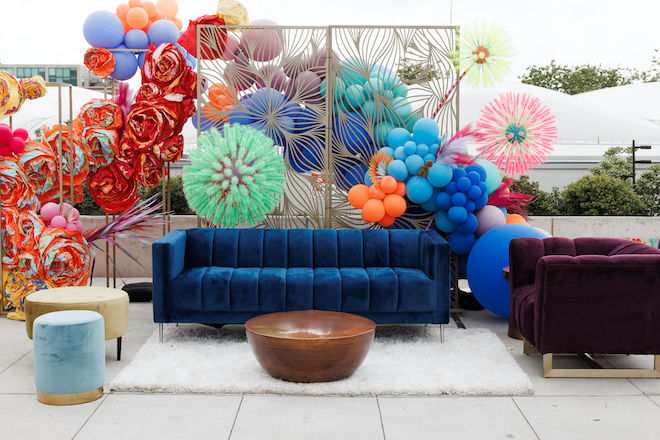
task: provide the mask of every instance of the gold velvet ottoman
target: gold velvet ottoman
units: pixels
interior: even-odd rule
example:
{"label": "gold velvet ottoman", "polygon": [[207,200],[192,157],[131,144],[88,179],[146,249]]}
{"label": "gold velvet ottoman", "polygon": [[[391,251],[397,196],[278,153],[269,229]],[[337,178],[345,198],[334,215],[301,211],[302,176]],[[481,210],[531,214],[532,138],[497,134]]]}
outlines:
{"label": "gold velvet ottoman", "polygon": [[46,313],[65,310],[89,310],[97,312],[103,316],[105,327],[105,340],[117,339],[117,360],[121,359],[121,340],[128,327],[128,311],[129,299],[127,294],[124,290],[102,287],[74,286],[49,289],[33,292],[25,298],[25,318],[27,334],[32,340],[33,334],[33,323],[36,318]]}

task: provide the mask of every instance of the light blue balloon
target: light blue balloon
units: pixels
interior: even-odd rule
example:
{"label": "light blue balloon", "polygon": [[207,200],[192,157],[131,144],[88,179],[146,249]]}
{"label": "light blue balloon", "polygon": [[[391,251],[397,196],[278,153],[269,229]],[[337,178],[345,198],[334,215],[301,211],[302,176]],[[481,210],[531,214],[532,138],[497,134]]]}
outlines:
{"label": "light blue balloon", "polygon": [[114,14],[108,11],[99,10],[91,13],[85,20],[83,24],[83,36],[90,46],[104,48],[114,48],[122,44],[124,37],[124,28],[119,18]]}
{"label": "light blue balloon", "polygon": [[128,31],[124,37],[124,43],[127,48],[134,49],[147,49],[149,45],[149,40],[147,34],[143,31],[139,29],[132,29]]}
{"label": "light blue balloon", "polygon": [[452,179],[452,170],[450,166],[446,164],[438,162],[435,162],[432,167],[429,167],[427,177],[432,186],[439,188],[445,187]]}
{"label": "light blue balloon", "polygon": [[355,109],[359,109],[365,102],[365,90],[363,86],[358,84],[354,84],[346,88],[344,95],[346,102]]}
{"label": "light blue balloon", "polygon": [[434,212],[438,209],[435,201],[437,194],[439,194],[440,190],[436,188],[433,191],[432,195],[429,199],[428,201],[421,205],[421,207],[425,210],[430,212]]}
{"label": "light blue balloon", "polygon": [[430,118],[422,118],[417,121],[414,125],[413,130],[413,140],[418,144],[422,143],[428,145],[434,143],[438,136],[439,132],[439,128],[437,122]]}
{"label": "light blue balloon", "polygon": [[194,69],[196,68],[196,58],[189,54],[188,55],[186,58],[186,62]]}
{"label": "light blue balloon", "polygon": [[438,150],[439,148],[439,144],[437,143],[432,143],[429,147],[429,153],[435,155],[433,156],[437,155]]}
{"label": "light blue balloon", "polygon": [[409,174],[413,175],[417,175],[422,167],[424,166],[424,161],[420,156],[416,154],[412,154],[405,159],[405,163],[408,169]]}
{"label": "light blue balloon", "polygon": [[392,125],[389,123],[384,121],[379,123],[374,126],[373,135],[374,141],[377,146],[383,146],[387,145],[387,140],[390,130],[392,130]]}
{"label": "light blue balloon", "polygon": [[423,157],[425,164],[427,161],[434,162],[435,162],[436,158],[434,154],[429,153]]}
{"label": "light blue balloon", "polygon": [[[391,100],[390,105],[393,111],[396,116],[401,117],[407,116],[411,114],[413,110],[412,106],[405,98],[401,97],[396,97]],[[394,117],[394,115],[391,116]]]}
{"label": "light blue balloon", "polygon": [[434,219],[436,227],[441,231],[445,233],[450,233],[456,229],[456,224],[450,221],[447,216],[447,212],[443,210],[440,210],[436,212]]}
{"label": "light blue balloon", "polygon": [[142,69],[144,64],[144,60],[146,55],[146,52],[140,52],[137,59],[139,68]]}
{"label": "light blue balloon", "polygon": [[382,104],[374,102],[374,100],[369,99],[365,101],[362,107],[362,113],[367,119],[376,123],[381,121],[385,118],[385,114],[384,109]]}
{"label": "light blue balloon", "polygon": [[395,159],[403,161],[407,156],[405,153],[404,147],[402,146],[398,146],[394,151],[394,157]]}
{"label": "light blue balloon", "polygon": [[[345,83],[342,79],[337,77],[335,80],[334,98],[336,102],[337,101],[341,100],[344,95],[346,87]],[[325,98],[326,94],[326,79],[324,78],[320,85],[320,95]]]}
{"label": "light blue balloon", "polygon": [[[132,52],[122,51],[111,51],[115,59],[115,66],[113,72],[109,75],[116,80],[123,81],[132,78],[138,68],[138,64],[136,56]],[[123,44],[116,48],[126,49],[126,48]]]}
{"label": "light blue balloon", "polygon": [[172,21],[164,19],[160,19],[151,24],[147,32],[147,35],[149,39],[149,43],[154,43],[156,47],[164,43],[176,43],[180,35],[177,26]]}
{"label": "light blue balloon", "polygon": [[364,179],[364,184],[368,186],[369,186],[373,185],[373,181],[372,181],[370,176],[368,170],[365,174]]}
{"label": "light blue balloon", "polygon": [[380,78],[383,82],[386,91],[390,91],[394,89],[398,80],[396,73],[385,67],[379,65],[375,65],[370,74],[370,78]]}
{"label": "light blue balloon", "polygon": [[408,176],[408,168],[403,160],[395,159],[388,164],[387,169],[387,174],[393,177],[399,181],[404,181]]}
{"label": "light blue balloon", "polygon": [[384,147],[380,148],[379,152],[382,152],[387,154],[391,156],[395,155],[394,154],[394,150],[392,148],[385,146],[387,147]]}
{"label": "light blue balloon", "polygon": [[371,100],[377,95],[382,95],[384,90],[384,86],[383,82],[380,78],[376,77],[377,78],[371,77],[367,82],[364,87],[367,95]]}
{"label": "light blue balloon", "polygon": [[426,178],[418,176],[414,176],[409,179],[406,185],[406,194],[409,199],[414,203],[423,204],[430,199],[433,194],[433,188],[430,184]]}
{"label": "light blue balloon", "polygon": [[339,67],[338,76],[348,86],[355,84],[363,85],[367,82],[370,71],[367,64],[364,60],[357,58],[349,58],[342,62]]}
{"label": "light blue balloon", "polygon": [[479,165],[485,169],[486,175],[485,183],[487,191],[487,194],[491,194],[499,187],[502,182],[502,176],[498,167],[493,163],[487,160],[483,159],[477,159],[475,162]]}
{"label": "light blue balloon", "polygon": [[408,88],[406,84],[402,82],[398,81],[400,82],[397,82],[393,89],[392,89],[394,97],[400,97],[404,98],[407,96]]}
{"label": "light blue balloon", "polygon": [[388,135],[388,145],[393,148],[396,148],[403,145],[408,141],[412,141],[412,135],[404,128],[398,127],[392,129]]}
{"label": "light blue balloon", "polygon": [[417,144],[413,141],[408,141],[403,145],[404,147],[404,151],[407,155],[411,155],[416,153],[417,148]]}
{"label": "light blue balloon", "polygon": [[429,147],[425,144],[419,144],[417,145],[416,154],[417,154],[422,157],[423,157],[429,153]]}

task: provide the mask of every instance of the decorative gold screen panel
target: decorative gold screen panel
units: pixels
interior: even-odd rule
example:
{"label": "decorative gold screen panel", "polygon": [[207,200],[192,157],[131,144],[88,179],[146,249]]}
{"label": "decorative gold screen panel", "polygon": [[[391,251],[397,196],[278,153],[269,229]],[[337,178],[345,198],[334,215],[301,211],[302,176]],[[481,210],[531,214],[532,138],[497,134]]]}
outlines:
{"label": "decorative gold screen panel", "polygon": [[[204,114],[219,129],[225,121],[247,125],[263,130],[281,150],[287,166],[285,192],[276,210],[260,226],[274,228],[365,228],[359,212],[348,204],[346,194],[352,185],[363,182],[370,156],[386,143],[386,133],[391,127],[402,126],[410,129],[417,118],[431,116],[457,79],[457,73],[450,60],[451,53],[457,49],[456,27],[387,27],[341,26],[319,27],[226,27],[198,26],[198,53],[223,54],[218,59],[206,60],[198,56],[197,70],[200,83],[203,77],[208,83],[206,89],[199,88],[197,126],[204,127]],[[449,97],[435,117],[443,133],[451,136],[458,128],[458,89]],[[431,215],[418,207],[410,206],[407,212],[394,223],[395,228],[426,228]],[[225,101],[208,95],[219,89],[208,84],[215,84],[235,95]],[[228,43],[224,53],[220,41],[228,31]]]}

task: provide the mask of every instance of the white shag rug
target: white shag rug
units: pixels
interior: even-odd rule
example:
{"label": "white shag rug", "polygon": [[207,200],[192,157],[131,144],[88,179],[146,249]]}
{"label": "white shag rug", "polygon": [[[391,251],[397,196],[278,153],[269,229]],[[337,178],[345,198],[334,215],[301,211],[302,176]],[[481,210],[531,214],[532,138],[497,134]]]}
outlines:
{"label": "white shag rug", "polygon": [[364,396],[381,395],[473,395],[488,396],[533,394],[532,383],[497,336],[488,329],[445,329],[445,342],[441,344],[439,327],[378,327],[375,340],[362,366],[349,378],[335,382],[306,384],[288,382],[273,378],[262,369],[251,350],[242,327],[216,329],[203,326],[166,326],[164,343],[158,343],[157,331],[150,337],[134,358],[111,383],[112,391],[187,393],[276,394]]}

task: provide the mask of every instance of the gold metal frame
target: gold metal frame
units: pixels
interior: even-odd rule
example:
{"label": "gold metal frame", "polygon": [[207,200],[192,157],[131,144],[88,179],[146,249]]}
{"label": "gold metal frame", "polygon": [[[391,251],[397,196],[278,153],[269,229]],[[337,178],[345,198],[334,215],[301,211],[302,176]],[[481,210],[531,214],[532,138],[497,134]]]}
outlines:
{"label": "gold metal frame", "polygon": [[91,402],[96,400],[103,396],[103,386],[86,392],[67,394],[52,394],[39,391],[37,393],[38,401],[45,404],[61,406],[66,405],[74,405]]}

